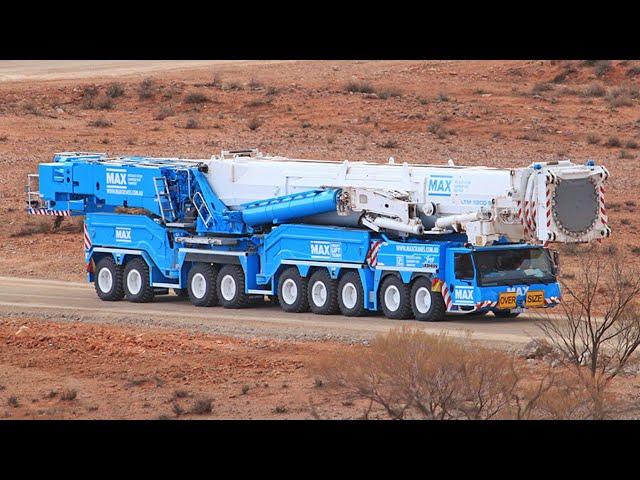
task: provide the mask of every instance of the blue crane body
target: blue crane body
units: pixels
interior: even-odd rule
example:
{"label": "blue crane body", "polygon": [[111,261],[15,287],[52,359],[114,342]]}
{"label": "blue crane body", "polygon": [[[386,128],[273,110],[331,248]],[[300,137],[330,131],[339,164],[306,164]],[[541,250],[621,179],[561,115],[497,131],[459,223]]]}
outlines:
{"label": "blue crane body", "polygon": [[188,297],[195,306],[246,307],[258,299],[277,298],[284,311],[357,316],[381,310],[388,318],[412,318],[429,321],[443,320],[445,313],[493,313],[500,316],[515,316],[530,307],[550,308],[560,303],[562,297],[556,277],[558,260],[546,246],[509,242],[503,238],[486,245],[471,245],[466,234],[452,231],[436,235],[412,235],[389,228],[312,224],[307,219],[340,211],[346,189],[331,186],[255,200],[232,209],[220,199],[207,179],[207,163],[189,160],[136,157],[110,158],[102,154],[57,153],[52,163],[39,164],[39,191],[30,191],[28,214],[85,216],[84,242],[88,281],[94,283],[99,297],[110,302],[123,299],[144,303],[172,289],[179,295]]}

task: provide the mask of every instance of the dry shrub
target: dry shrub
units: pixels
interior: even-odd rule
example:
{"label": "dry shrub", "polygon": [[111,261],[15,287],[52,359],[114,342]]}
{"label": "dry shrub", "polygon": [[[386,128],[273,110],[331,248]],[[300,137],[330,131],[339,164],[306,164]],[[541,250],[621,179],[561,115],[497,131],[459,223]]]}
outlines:
{"label": "dry shrub", "polygon": [[253,117],[247,121],[247,126],[251,131],[255,131],[256,130],[262,125],[262,121],[257,117]]}
{"label": "dry shrub", "polygon": [[184,98],[185,103],[192,104],[196,104],[205,103],[210,101],[209,97],[204,94],[200,92],[190,92],[185,95],[185,100]]}
{"label": "dry shrub", "polygon": [[470,419],[477,420],[500,419],[583,419],[606,418],[619,409],[610,395],[602,389],[599,382],[588,375],[578,375],[571,369],[564,369],[554,374],[549,366],[544,373],[533,374],[517,364],[514,356],[483,347],[469,338],[462,340],[453,339],[444,334],[436,336],[404,326],[377,337],[370,347],[360,346],[317,360],[311,367],[311,374],[320,382],[331,387],[347,402],[362,401],[367,405],[362,418],[369,418],[374,409],[393,419]]}
{"label": "dry shrub", "polygon": [[171,116],[175,115],[175,111],[171,105],[162,105],[154,115],[154,120],[162,120],[170,116]]}
{"label": "dry shrub", "polygon": [[514,358],[504,353],[480,347],[469,339],[459,341],[442,334],[438,336],[429,335],[420,330],[403,327],[378,337],[370,347],[358,347],[319,361],[313,368],[315,376],[324,379],[328,384],[341,387],[350,401],[365,400],[370,405],[364,414],[367,419],[374,405],[381,408],[391,418],[464,419],[531,418],[542,415],[536,404],[554,386],[549,374],[539,381],[524,380],[514,363]]}
{"label": "dry shrub", "polygon": [[123,84],[118,82],[113,82],[108,85],[106,90],[106,94],[111,98],[117,98],[123,95],[125,90],[125,88]]}
{"label": "dry shrub", "polygon": [[432,123],[427,126],[427,131],[435,135],[440,139],[445,139],[447,136],[456,134],[455,130],[452,129],[445,126],[441,121],[437,121]]}
{"label": "dry shrub", "polygon": [[[26,221],[20,229],[16,232],[9,236],[14,238],[28,236],[36,234],[46,233],[50,233],[53,229],[54,224],[52,223],[51,218],[39,218],[32,221]],[[61,217],[55,217],[58,218],[63,218]]]}
{"label": "dry shrub", "polygon": [[101,95],[96,98],[93,103],[93,108],[97,109],[98,110],[109,110],[113,108],[113,102],[112,97],[109,96],[105,94],[106,95]]}
{"label": "dry shrub", "polygon": [[344,90],[351,93],[364,93],[369,94],[375,91],[371,84],[365,81],[357,82],[359,81],[349,81],[344,85]]}
{"label": "dry shrub", "polygon": [[140,100],[145,100],[152,97],[155,94],[156,88],[154,80],[150,78],[146,78],[139,83],[138,90],[138,95]]}

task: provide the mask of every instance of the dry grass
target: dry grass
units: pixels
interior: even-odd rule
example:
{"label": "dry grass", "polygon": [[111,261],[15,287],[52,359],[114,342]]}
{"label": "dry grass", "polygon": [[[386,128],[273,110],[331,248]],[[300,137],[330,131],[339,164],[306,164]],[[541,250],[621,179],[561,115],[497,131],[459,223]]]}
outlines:
{"label": "dry grass", "polygon": [[210,101],[209,97],[204,94],[200,92],[190,92],[185,95],[184,102],[188,104],[198,104],[205,103]]}
{"label": "dry grass", "polygon": [[397,140],[393,139],[389,139],[379,144],[380,148],[390,149],[394,149],[399,147]]}
{"label": "dry grass", "polygon": [[100,110],[109,110],[113,108],[113,102],[112,97],[105,94],[99,96],[94,100],[93,104],[93,108]]}
{"label": "dry grass", "polygon": [[61,400],[66,401],[71,401],[76,399],[77,397],[77,390],[73,389],[64,389],[61,394],[60,396]]}
{"label": "dry grass", "polygon": [[171,116],[175,115],[175,111],[171,105],[162,105],[154,115],[154,120],[162,120],[170,116]]}
{"label": "dry grass", "polygon": [[190,413],[200,415],[210,414],[212,411],[212,400],[207,398],[205,398],[196,400],[189,411]]}
{"label": "dry grass", "polygon": [[11,234],[10,237],[16,238],[28,236],[36,234],[49,233],[52,231],[53,225],[50,218],[40,218],[40,219],[25,222],[17,232]]}
{"label": "dry grass", "polygon": [[91,126],[99,128],[104,128],[112,126],[113,124],[112,122],[103,117],[101,117],[89,122],[89,126]]}
{"label": "dry grass", "polygon": [[540,83],[536,83],[532,89],[532,93],[535,94],[540,94],[540,93],[553,90],[554,88],[553,84],[548,82],[538,82]]}
{"label": "dry grass", "polygon": [[588,144],[595,145],[599,144],[601,142],[601,138],[599,135],[595,134],[588,134],[586,138]]}
{"label": "dry grass", "polygon": [[439,139],[444,139],[451,135],[455,135],[457,133],[453,129],[446,127],[442,122],[438,121],[439,122],[434,122],[428,125],[427,131],[435,135]]}
{"label": "dry grass", "polygon": [[257,117],[253,117],[247,121],[247,126],[251,131],[255,131],[256,130],[262,125],[262,121]]}
{"label": "dry grass", "polygon": [[402,97],[402,90],[397,87],[381,87],[383,88],[376,89],[375,92],[378,97],[385,100],[390,98],[397,97]]}
{"label": "dry grass", "polygon": [[374,89],[372,85],[368,82],[351,81],[344,85],[344,90],[351,93],[362,93],[369,94],[374,93]]}
{"label": "dry grass", "polygon": [[331,385],[339,388],[347,401],[364,401],[367,405],[362,417],[369,418],[375,407],[392,419],[418,418],[433,419],[514,419],[564,417],[564,412],[554,406],[566,392],[559,392],[549,375],[539,380],[525,379],[526,375],[517,368],[512,357],[504,353],[481,347],[468,339],[464,341],[455,340],[445,335],[433,336],[421,330],[403,327],[376,338],[370,347],[359,346],[344,351],[336,356],[321,358],[312,368],[314,374]]}
{"label": "dry grass", "polygon": [[118,82],[113,82],[108,85],[106,90],[106,94],[111,98],[116,98],[120,97],[124,95],[125,89],[123,84]]}
{"label": "dry grass", "polygon": [[608,138],[604,145],[608,147],[614,148],[621,147],[622,143],[620,139],[617,137],[613,136]]}
{"label": "dry grass", "polygon": [[200,128],[200,124],[198,120],[194,118],[191,118],[186,121],[184,129],[196,129]]}
{"label": "dry grass", "polygon": [[150,78],[146,78],[139,83],[138,90],[138,95],[140,100],[145,100],[150,98],[154,96],[156,90],[156,86],[154,80]]}
{"label": "dry grass", "polygon": [[606,90],[602,85],[596,84],[592,84],[585,88],[583,95],[586,97],[604,97],[606,94]]}

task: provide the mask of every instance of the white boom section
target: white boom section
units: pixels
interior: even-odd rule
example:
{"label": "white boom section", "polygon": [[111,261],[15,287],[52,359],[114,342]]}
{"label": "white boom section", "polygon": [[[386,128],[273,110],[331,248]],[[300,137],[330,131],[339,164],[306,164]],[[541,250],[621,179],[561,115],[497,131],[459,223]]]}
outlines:
{"label": "white boom section", "polygon": [[[352,197],[349,205],[352,215],[327,214],[305,219],[313,223],[344,225],[366,225],[376,229],[384,228],[417,235],[438,233],[447,228],[466,233],[470,244],[485,245],[504,236],[511,242],[586,242],[610,236],[604,208],[604,182],[609,174],[603,166],[575,164],[567,160],[558,162],[533,164],[528,167],[511,169],[487,167],[471,167],[389,163],[385,164],[344,161],[300,160],[269,156],[253,151],[230,156],[227,151],[204,162],[208,165],[208,181],[218,197],[232,209],[239,209],[241,204],[321,188],[345,188]],[[388,197],[392,211],[387,214],[379,209]],[[370,192],[370,197],[352,198],[363,192]],[[377,208],[367,209],[366,201],[372,202]],[[413,215],[398,213],[408,208]]]}

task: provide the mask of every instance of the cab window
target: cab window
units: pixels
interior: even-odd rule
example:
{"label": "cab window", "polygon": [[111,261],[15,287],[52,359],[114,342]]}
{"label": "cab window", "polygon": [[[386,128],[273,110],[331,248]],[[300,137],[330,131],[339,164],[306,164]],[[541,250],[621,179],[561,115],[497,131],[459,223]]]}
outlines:
{"label": "cab window", "polygon": [[474,270],[472,261],[470,253],[455,253],[454,258],[454,265],[455,275],[456,279],[471,280],[474,278]]}

